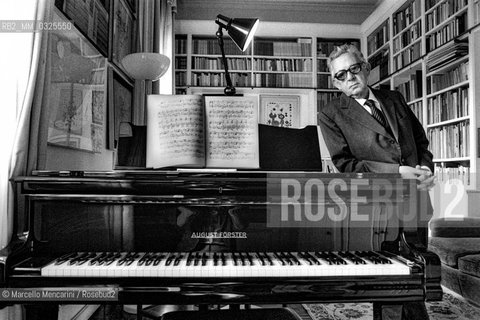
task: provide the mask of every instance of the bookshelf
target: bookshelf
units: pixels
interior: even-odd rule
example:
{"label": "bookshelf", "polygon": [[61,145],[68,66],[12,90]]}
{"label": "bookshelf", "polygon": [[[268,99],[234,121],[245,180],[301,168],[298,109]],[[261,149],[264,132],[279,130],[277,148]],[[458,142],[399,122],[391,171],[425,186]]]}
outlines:
{"label": "bookshelf", "polygon": [[313,67],[312,38],[255,38],[253,45],[254,50],[253,61],[253,87],[301,88],[313,88],[313,80],[312,75]]}
{"label": "bookshelf", "polygon": [[390,47],[389,43],[391,26],[390,28],[390,19],[388,18],[367,37],[367,59],[371,66],[371,70],[369,78],[369,84],[375,84],[389,76],[390,70]]}
{"label": "bookshelf", "polygon": [[[430,143],[430,149],[434,155],[435,171],[440,189],[455,185],[459,195],[440,193],[439,198],[451,200],[469,215],[474,214],[475,204],[480,198],[480,182],[477,177],[480,166],[479,155],[480,116],[477,109],[480,101],[480,78],[475,74],[480,66],[480,60],[477,56],[480,51],[480,0],[406,0],[391,8],[385,9],[376,15],[383,14],[382,18],[372,22],[365,31],[364,40],[369,46],[366,51],[370,60],[374,60],[380,52],[388,52],[386,77],[375,76],[369,80],[374,87],[385,86],[401,92],[412,110],[423,125]],[[379,40],[390,37],[385,43]]]}

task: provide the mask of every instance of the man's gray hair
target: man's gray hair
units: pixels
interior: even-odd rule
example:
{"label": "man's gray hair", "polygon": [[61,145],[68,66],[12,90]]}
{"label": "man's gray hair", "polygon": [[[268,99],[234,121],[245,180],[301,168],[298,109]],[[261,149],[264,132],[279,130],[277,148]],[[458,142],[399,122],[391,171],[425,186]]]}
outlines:
{"label": "man's gray hair", "polygon": [[369,65],[367,60],[366,60],[361,52],[355,45],[351,44],[344,44],[339,46],[335,46],[334,50],[331,52],[327,60],[327,65],[330,72],[332,72],[332,68],[331,67],[332,61],[333,61],[342,55],[345,54],[349,53],[355,56],[359,63],[364,63],[368,65]]}

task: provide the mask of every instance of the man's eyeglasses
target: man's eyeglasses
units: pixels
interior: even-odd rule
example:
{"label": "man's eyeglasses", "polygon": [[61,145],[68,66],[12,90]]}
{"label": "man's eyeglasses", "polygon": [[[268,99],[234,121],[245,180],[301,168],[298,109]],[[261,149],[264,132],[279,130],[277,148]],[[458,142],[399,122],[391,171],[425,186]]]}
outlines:
{"label": "man's eyeglasses", "polygon": [[347,77],[347,72],[349,72],[352,74],[358,74],[362,69],[364,65],[364,63],[357,63],[352,65],[346,70],[341,70],[337,72],[334,76],[337,80],[342,81],[344,81]]}

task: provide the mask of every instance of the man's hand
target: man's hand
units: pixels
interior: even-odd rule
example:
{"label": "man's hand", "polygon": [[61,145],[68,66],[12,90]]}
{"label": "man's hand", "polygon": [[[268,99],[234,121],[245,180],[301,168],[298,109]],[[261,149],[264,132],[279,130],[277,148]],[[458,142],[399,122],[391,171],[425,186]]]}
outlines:
{"label": "man's hand", "polygon": [[399,172],[404,179],[415,179],[419,181],[418,189],[426,191],[430,190],[435,184],[435,180],[436,178],[429,169],[421,168],[418,164],[416,167],[404,166],[399,166]]}

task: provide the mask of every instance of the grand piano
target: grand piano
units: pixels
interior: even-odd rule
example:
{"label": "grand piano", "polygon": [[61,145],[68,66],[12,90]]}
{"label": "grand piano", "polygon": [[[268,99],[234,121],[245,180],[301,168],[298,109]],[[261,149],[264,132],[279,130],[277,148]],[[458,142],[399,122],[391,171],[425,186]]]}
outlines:
{"label": "grand piano", "polygon": [[[0,288],[23,291],[14,297],[3,297],[1,303],[32,303],[32,295],[37,298],[34,303],[185,304],[207,305],[212,304],[270,304],[340,302],[374,302],[374,311],[390,305],[422,304],[425,300],[441,300],[439,257],[427,250],[418,232],[425,224],[418,209],[418,193],[415,181],[388,174],[336,174],[316,172],[235,171],[196,170],[178,171],[139,170],[106,172],[42,172],[15,180],[18,208],[14,223],[14,236],[8,247],[0,251]],[[94,292],[83,297],[81,292]],[[381,319],[381,312],[376,312],[376,318]]]}

